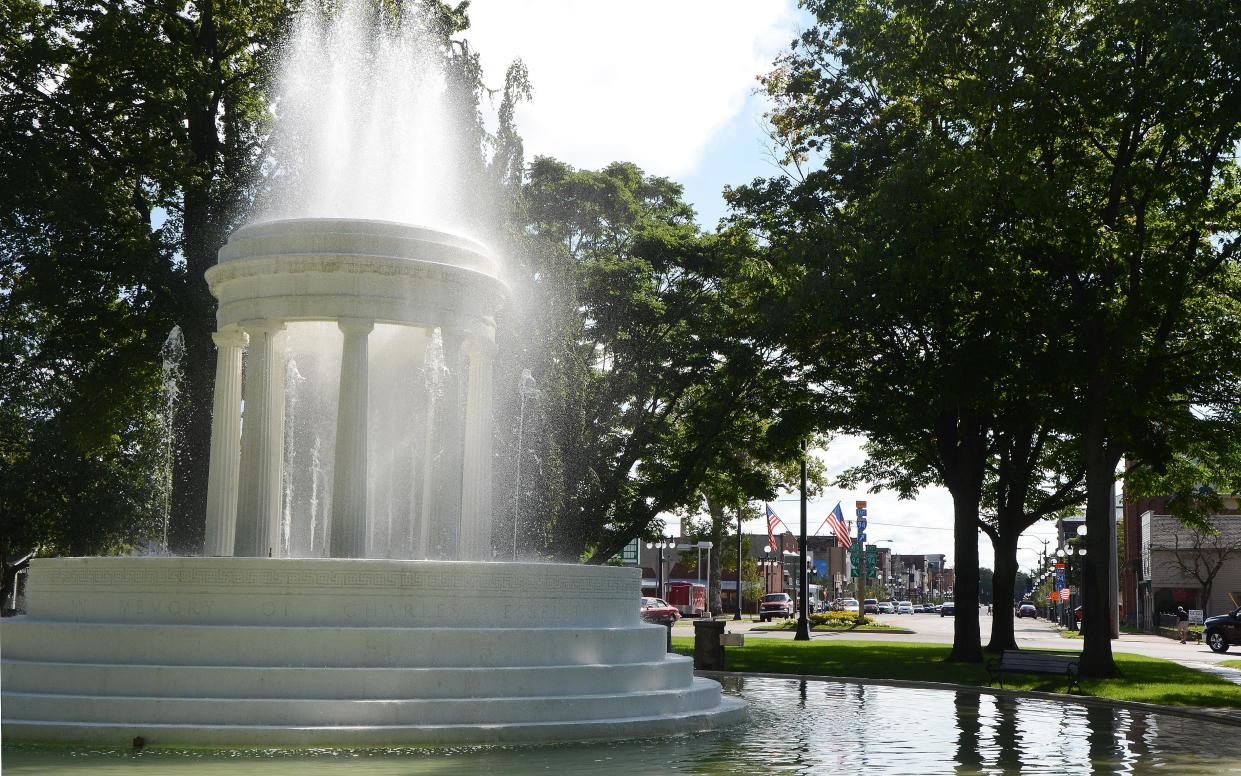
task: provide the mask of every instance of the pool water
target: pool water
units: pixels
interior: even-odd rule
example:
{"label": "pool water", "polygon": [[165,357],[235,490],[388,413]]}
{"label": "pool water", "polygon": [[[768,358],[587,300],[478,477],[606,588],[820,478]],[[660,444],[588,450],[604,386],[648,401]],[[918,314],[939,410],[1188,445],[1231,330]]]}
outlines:
{"label": "pool water", "polygon": [[539,774],[604,776],[608,774],[1046,774],[1241,773],[1241,727],[1181,717],[1042,700],[991,696],[983,693],[916,689],[788,679],[729,677],[722,681],[726,692],[744,698],[750,707],[750,721],[734,728],[693,735],[631,741],[527,746],[445,748],[441,749],[205,752],[201,751],[110,751],[91,748],[3,747],[4,774],[72,774],[108,776],[114,774],[305,776],[418,776],[425,774],[508,776]]}

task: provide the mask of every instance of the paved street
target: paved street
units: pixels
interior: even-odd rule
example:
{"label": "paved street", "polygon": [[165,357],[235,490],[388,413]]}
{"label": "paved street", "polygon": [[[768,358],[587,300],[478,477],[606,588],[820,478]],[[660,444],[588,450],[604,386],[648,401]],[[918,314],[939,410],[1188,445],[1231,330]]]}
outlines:
{"label": "paved street", "polygon": [[[1241,659],[1241,648],[1233,648],[1228,653],[1216,654],[1203,644],[1191,643],[1183,645],[1177,641],[1158,636],[1122,634],[1119,640],[1113,642],[1113,651],[1171,660],[1186,666],[1219,674],[1241,683],[1241,671],[1217,666],[1220,661]],[[907,615],[877,615],[878,622],[913,630],[913,634],[885,634],[870,632],[812,632],[812,639],[874,640],[878,639],[917,642],[952,643],[954,619],[931,614]],[[1082,649],[1082,640],[1061,637],[1053,624],[1041,619],[1016,619],[1015,632],[1019,647],[1053,649],[1065,651]],[[729,621],[727,632],[750,632],[752,637],[792,639],[793,631],[764,632],[750,630],[761,623],[745,620],[739,622]],[[980,617],[984,645],[989,637],[991,618],[984,611]],[[679,635],[692,635],[692,620],[681,620],[674,631]]]}

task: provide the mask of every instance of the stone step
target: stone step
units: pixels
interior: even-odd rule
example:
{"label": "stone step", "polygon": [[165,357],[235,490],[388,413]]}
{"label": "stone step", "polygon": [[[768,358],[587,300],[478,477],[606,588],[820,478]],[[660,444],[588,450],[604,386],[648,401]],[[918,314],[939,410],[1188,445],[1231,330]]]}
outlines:
{"label": "stone step", "polygon": [[540,722],[524,721],[506,725],[396,725],[368,726],[322,725],[313,726],[130,724],[1,719],[6,740],[81,743],[90,743],[127,749],[135,737],[143,737],[147,746],[328,747],[383,747],[466,743],[489,744],[653,737],[723,728],[744,722],[747,712],[743,701],[723,696],[715,707],[661,716],[646,716],[639,713],[608,719],[587,719]]}
{"label": "stone step", "polygon": [[720,700],[719,684],[696,677],[690,687],[647,692],[591,695],[394,700],[229,698],[225,697],[194,698],[70,695],[2,692],[5,721],[12,720],[57,720],[70,725],[81,723],[213,725],[350,726],[455,725],[539,723],[683,714],[718,707]]}
{"label": "stone step", "polygon": [[643,692],[689,687],[692,680],[692,659],[670,654],[656,661],[626,664],[556,666],[417,668],[141,665],[5,660],[0,661],[0,684],[5,692],[107,696],[264,698],[381,699],[542,696],[551,688],[559,695],[584,695],[608,692]]}
{"label": "stone step", "polygon": [[666,654],[666,628],[645,623],[613,628],[497,628],[286,626],[82,623],[41,621],[20,617],[6,618],[0,628],[5,658],[32,661],[132,664],[235,666],[405,667],[549,666],[623,664],[658,661]]}

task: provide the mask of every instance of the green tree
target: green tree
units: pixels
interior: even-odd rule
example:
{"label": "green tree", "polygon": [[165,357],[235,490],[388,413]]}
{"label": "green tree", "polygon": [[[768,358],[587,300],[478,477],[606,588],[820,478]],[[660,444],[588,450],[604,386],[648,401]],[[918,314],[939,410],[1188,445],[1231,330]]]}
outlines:
{"label": "green tree", "polygon": [[[1084,673],[1114,674],[1104,606],[1088,606],[1106,595],[1110,493],[1118,460],[1128,451],[1152,461],[1166,456],[1169,427],[1196,437],[1211,431],[1200,416],[1236,404],[1238,198],[1232,150],[1239,139],[1237,17],[1224,2],[1202,2],[1186,8],[1161,2],[1068,4],[938,5],[872,0],[823,0],[806,3],[818,18],[766,82],[777,103],[772,122],[790,161],[806,174],[740,190],[733,199],[777,248],[775,266],[789,287],[805,287],[823,301],[795,328],[796,343],[827,343],[807,361],[841,360],[833,369],[841,424],[866,433],[883,449],[901,450],[916,478],[931,470],[954,493],[958,571],[976,565],[973,533],[988,460],[996,453],[995,418],[1006,419],[1025,398],[1040,395],[1023,376],[1070,386],[1055,423],[1079,445],[1087,492],[1088,539]],[[954,658],[976,659],[976,625],[958,613]],[[958,572],[958,600],[972,598],[975,574]],[[1029,363],[1041,351],[1055,381]]]}
{"label": "green tree", "polygon": [[799,456],[806,409],[792,400],[799,388],[780,367],[785,357],[778,349],[755,349],[743,334],[749,309],[733,292],[741,286],[720,270],[750,255],[753,245],[742,232],[701,235],[677,183],[645,174],[633,164],[615,163],[599,171],[583,171],[547,157],[531,163],[521,197],[521,215],[541,282],[553,286],[550,337],[526,348],[541,388],[537,440],[543,472],[522,481],[523,502],[543,499],[544,508],[532,510],[531,551],[553,557],[603,561],[634,537],[647,533],[659,515],[698,506],[711,488],[719,488],[719,515],[735,500],[733,494],[761,496],[770,489],[763,462],[795,460]]}
{"label": "green tree", "polygon": [[[214,306],[202,275],[228,231],[243,214],[264,131],[267,108],[260,87],[286,10],[284,2],[144,4],[70,2],[49,4],[16,0],[6,6],[0,69],[0,113],[5,123],[0,149],[7,270],[4,278],[16,346],[32,366],[60,354],[54,370],[70,383],[69,392],[53,394],[45,412],[76,431],[44,438],[67,446],[60,453],[118,464],[143,458],[121,452],[125,445],[82,445],[83,435],[102,440],[125,435],[119,414],[138,424],[151,410],[158,348],[174,322],[181,324],[187,347],[184,409],[177,414],[176,475],[169,540],[175,549],[196,550],[201,540],[212,386]],[[37,391],[42,376],[22,370],[6,386],[6,401]],[[118,487],[127,488],[142,474],[127,467]],[[74,396],[90,404],[89,412],[75,417]],[[101,499],[98,519],[112,524]],[[49,471],[44,484],[54,491],[56,474]],[[11,516],[16,522],[36,519],[27,512]]]}

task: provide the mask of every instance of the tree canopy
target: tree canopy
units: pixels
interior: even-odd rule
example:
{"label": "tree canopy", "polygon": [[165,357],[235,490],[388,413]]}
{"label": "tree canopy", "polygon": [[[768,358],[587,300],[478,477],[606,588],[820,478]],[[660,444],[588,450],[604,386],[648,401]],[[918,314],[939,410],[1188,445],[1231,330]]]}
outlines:
{"label": "tree canopy", "polygon": [[[1223,408],[1237,404],[1238,196],[1234,150],[1239,138],[1238,18],[1225,3],[1045,3],[928,5],[897,0],[816,0],[806,4],[817,18],[764,82],[776,105],[770,118],[790,174],[735,190],[736,219],[769,245],[775,335],[814,374],[826,403],[825,423],[869,435],[899,483],[911,488],[936,478],[955,496],[958,601],[975,597],[975,534],[987,466],[1012,441],[1046,427],[1079,446],[1057,469],[1083,469],[1088,493],[1087,602],[1106,592],[1108,496],[1119,457],[1129,450],[1159,460],[1174,427],[1191,436],[1216,431]],[[1104,623],[1107,607],[1086,618],[1086,670],[1103,675],[1113,671]],[[959,609],[954,657],[977,660],[977,622],[962,617]]]}

